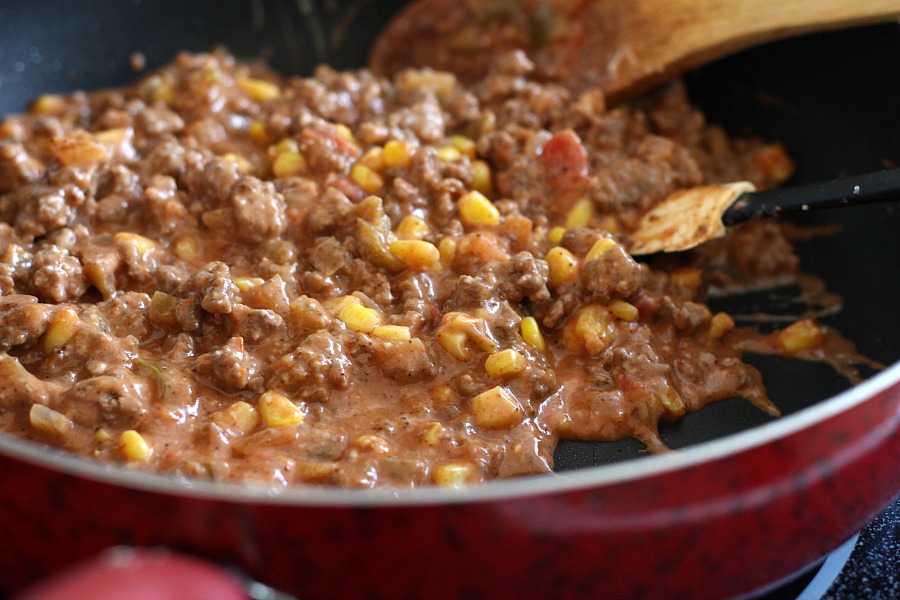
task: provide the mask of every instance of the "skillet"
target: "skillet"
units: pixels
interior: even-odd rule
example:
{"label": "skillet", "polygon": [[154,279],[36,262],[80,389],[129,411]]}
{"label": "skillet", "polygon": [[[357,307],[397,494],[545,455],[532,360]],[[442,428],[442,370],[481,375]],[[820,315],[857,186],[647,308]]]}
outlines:
{"label": "skillet", "polygon": [[[795,218],[800,226],[840,223],[841,234],[811,240],[797,246],[805,270],[820,277],[845,300],[842,310],[825,318],[857,343],[860,353],[891,367],[868,383],[835,398],[850,385],[824,365],[754,356],[772,397],[787,415],[775,422],[740,400],[723,401],[661,430],[671,448],[696,447],[680,455],[646,460],[637,442],[598,444],[564,442],[555,456],[560,478],[502,483],[450,498],[430,490],[416,495],[367,496],[319,491],[270,499],[251,492],[200,485],[184,486],[87,466],[32,447],[1,440],[3,489],[0,502],[13,509],[0,523],[5,539],[40,539],[44,544],[22,543],[0,563],[0,589],[12,589],[74,559],[114,543],[165,544],[241,565],[251,573],[305,595],[414,595],[428,576],[448,595],[556,591],[563,595],[589,595],[600,588],[634,595],[683,590],[707,575],[705,566],[688,560],[680,573],[649,582],[638,574],[612,585],[605,577],[616,563],[634,570],[635,549],[654,538],[673,556],[689,551],[714,554],[728,532],[756,536],[746,551],[752,573],[724,569],[702,587],[716,595],[742,594],[785,577],[828,552],[880,510],[900,489],[900,471],[890,458],[897,450],[900,300],[900,207],[895,203]],[[241,58],[264,58],[281,73],[307,74],[315,63],[325,61],[339,68],[360,66],[376,33],[402,2],[295,3],[287,2],[99,2],[86,6],[50,0],[39,2],[6,2],[0,10],[0,113],[19,111],[38,93],[121,85],[136,77],[128,61],[132,52],[142,51],[149,69],[169,61],[178,49],[202,51],[222,43]],[[783,141],[799,166],[795,184],[871,171],[900,162],[900,116],[894,108],[900,95],[900,28],[891,25],[805,37],[759,48],[693,72],[686,77],[692,97],[713,122],[722,123],[734,135],[750,134]],[[708,505],[693,503],[687,485],[710,474],[709,469],[739,472],[733,490],[711,490],[735,501],[751,486],[773,496],[787,492],[793,510],[758,500],[752,511],[730,508],[748,524],[730,523]],[[832,510],[812,511],[823,524],[810,541],[774,560],[761,558],[759,550],[790,534],[811,535],[810,520],[790,512],[812,498],[839,502]],[[469,568],[469,573],[439,576],[443,569],[427,569],[405,588],[396,561],[412,555],[414,546],[431,548],[447,570]],[[541,575],[522,575],[511,558],[472,566],[483,554],[452,558],[492,539],[541,568]],[[722,309],[791,310],[791,290],[779,294],[720,299]],[[673,491],[655,505],[624,510],[620,504],[664,483]],[[321,540],[318,547],[333,553],[328,562],[316,560],[313,542],[301,544],[292,561],[276,552],[299,545],[291,534]],[[359,577],[340,581],[338,565],[353,558],[361,561]],[[360,547],[363,540],[369,548],[387,547],[395,552],[392,560],[369,557]],[[794,451],[806,449],[805,459],[833,470],[817,479]],[[588,559],[571,556],[600,544],[617,548]],[[543,552],[523,544],[537,533],[549,540]],[[278,516],[299,524],[273,535]],[[390,527],[412,536],[412,546],[393,539]],[[585,468],[632,460],[643,460],[641,466]],[[689,509],[696,511],[687,526],[672,515]],[[753,529],[760,522],[773,523],[779,536]],[[305,580],[313,565],[325,578],[313,584]],[[487,514],[493,515],[486,532],[473,525]],[[835,431],[834,422],[856,425],[856,432]],[[161,524],[154,530],[140,523],[142,516]],[[106,510],[92,505],[100,490]],[[318,520],[296,519],[301,509]],[[845,475],[852,468],[867,484]]]}

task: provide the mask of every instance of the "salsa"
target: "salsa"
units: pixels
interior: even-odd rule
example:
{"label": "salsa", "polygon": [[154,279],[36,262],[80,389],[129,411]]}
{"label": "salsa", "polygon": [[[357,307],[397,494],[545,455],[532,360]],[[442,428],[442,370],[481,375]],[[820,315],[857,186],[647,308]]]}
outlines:
{"label": "salsa", "polygon": [[657,427],[718,399],[739,396],[776,415],[757,370],[740,359],[747,345],[790,354],[816,351],[828,342],[824,327],[805,319],[767,337],[737,326],[729,314],[710,312],[706,288],[715,277],[745,284],[796,275],[798,264],[786,235],[772,222],[753,222],[697,251],[673,257],[638,259],[629,254],[629,233],[646,210],[678,188],[746,178],[763,190],[789,177],[793,166],[780,145],[730,138],[691,107],[678,82],[632,104],[610,109],[598,90],[578,91],[533,78],[534,64],[519,50],[501,55],[484,77],[463,86],[453,74],[429,69],[402,70],[390,78],[320,67],[311,78],[283,78],[218,52],[179,55],[173,63],[122,89],[41,97],[23,114],[7,117],[0,131],[0,431],[100,460],[181,476],[275,486],[313,484],[354,487],[439,485],[453,487],[550,471],[558,438],[609,440],[636,437],[652,452],[665,452]]}

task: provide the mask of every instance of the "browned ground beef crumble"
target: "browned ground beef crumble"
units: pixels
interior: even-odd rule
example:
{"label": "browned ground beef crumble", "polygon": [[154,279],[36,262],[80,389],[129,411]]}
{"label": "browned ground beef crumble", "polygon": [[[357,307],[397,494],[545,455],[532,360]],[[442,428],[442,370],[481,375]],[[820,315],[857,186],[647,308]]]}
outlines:
{"label": "browned ground beef crumble", "polygon": [[679,83],[631,105],[608,110],[599,91],[579,94],[528,79],[532,66],[521,52],[504,55],[485,79],[464,88],[448,73],[406,70],[390,80],[321,68],[310,78],[279,79],[220,52],[178,56],[174,63],[125,89],[40,98],[29,112],[5,119],[0,137],[0,430],[94,457],[156,471],[277,486],[308,483],[348,486],[456,485],[549,471],[557,438],[613,440],[631,436],[662,452],[656,426],[723,397],[741,396],[775,415],[756,370],[741,361],[741,339],[771,346],[772,351],[803,352],[822,344],[820,328],[807,320],[769,339],[735,327],[728,314],[712,314],[704,302],[711,264],[740,282],[795,273],[798,264],[780,228],[757,222],[701,251],[661,260],[652,268],[628,254],[629,232],[644,211],[676,189],[712,181],[748,179],[764,189],[790,174],[791,164],[779,146],[729,139],[690,106]]}

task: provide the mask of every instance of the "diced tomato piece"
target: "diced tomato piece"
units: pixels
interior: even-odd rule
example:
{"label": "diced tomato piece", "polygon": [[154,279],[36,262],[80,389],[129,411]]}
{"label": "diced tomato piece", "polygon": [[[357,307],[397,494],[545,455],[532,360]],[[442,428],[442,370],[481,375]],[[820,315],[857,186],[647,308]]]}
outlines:
{"label": "diced tomato piece", "polygon": [[588,174],[588,162],[587,153],[578,135],[573,130],[565,130],[554,135],[545,145],[540,156],[540,162],[544,170],[548,183],[552,186],[558,188],[565,188],[574,187],[584,183]]}

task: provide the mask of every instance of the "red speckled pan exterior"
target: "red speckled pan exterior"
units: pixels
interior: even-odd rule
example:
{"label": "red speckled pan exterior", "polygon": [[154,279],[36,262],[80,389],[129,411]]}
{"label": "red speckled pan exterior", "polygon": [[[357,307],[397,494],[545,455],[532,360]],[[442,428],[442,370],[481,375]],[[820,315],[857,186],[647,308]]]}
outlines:
{"label": "red speckled pan exterior", "polygon": [[59,568],[113,545],[164,545],[239,567],[261,580],[303,598],[542,597],[598,598],[729,597],[748,593],[784,579],[818,559],[850,537],[889,503],[900,487],[896,458],[900,449],[900,364],[863,384],[797,415],[749,431],[665,456],[560,475],[493,484],[458,493],[436,490],[386,493],[344,490],[290,490],[277,496],[237,487],[191,484],[89,463],[4,439],[0,440],[0,539],[16,551],[0,553],[0,583],[15,589]]}

